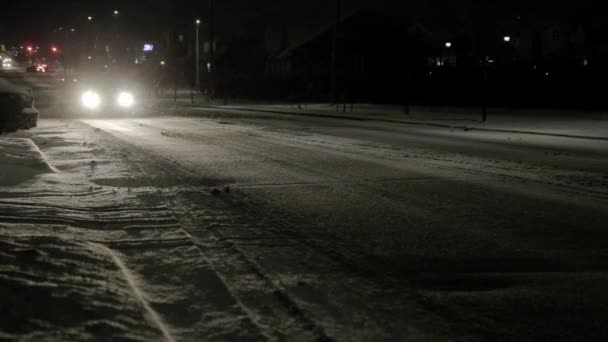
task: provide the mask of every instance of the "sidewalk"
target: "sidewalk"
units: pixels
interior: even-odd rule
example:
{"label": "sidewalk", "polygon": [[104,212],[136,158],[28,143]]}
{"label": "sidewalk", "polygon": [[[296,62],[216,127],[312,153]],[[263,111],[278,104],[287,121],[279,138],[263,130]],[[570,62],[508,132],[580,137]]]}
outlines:
{"label": "sidewalk", "polygon": [[[295,105],[285,103],[279,104],[269,104],[232,101],[232,104],[224,105],[219,100],[208,104],[200,98],[195,98],[193,104],[190,98],[179,97],[177,104],[206,108],[252,112],[261,112],[274,114],[297,115],[364,121],[374,121],[387,122],[475,131],[488,131],[529,134],[602,140],[608,140],[608,113],[559,110],[532,110],[493,108],[488,109],[487,123],[481,122],[481,108],[424,107],[416,106],[411,108],[409,114],[405,114],[402,106],[359,104],[338,108],[334,105],[320,103],[303,105],[299,108]],[[163,103],[173,103],[164,98]]]}

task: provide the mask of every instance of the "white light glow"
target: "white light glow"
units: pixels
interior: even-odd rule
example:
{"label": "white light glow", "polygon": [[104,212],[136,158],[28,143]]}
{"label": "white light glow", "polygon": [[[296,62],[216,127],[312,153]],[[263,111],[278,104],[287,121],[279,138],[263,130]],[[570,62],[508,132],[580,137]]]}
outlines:
{"label": "white light glow", "polygon": [[122,92],[118,95],[117,102],[121,107],[128,108],[134,105],[135,102],[134,97],[131,93],[126,92]]}
{"label": "white light glow", "polygon": [[96,109],[100,106],[101,102],[101,100],[100,95],[95,92],[90,90],[83,93],[81,100],[84,107],[90,109]]}

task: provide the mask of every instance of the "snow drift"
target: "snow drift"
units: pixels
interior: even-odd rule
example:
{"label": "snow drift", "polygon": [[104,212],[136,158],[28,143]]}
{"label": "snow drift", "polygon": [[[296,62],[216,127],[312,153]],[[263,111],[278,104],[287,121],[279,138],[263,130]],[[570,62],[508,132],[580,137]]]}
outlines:
{"label": "snow drift", "polygon": [[46,160],[38,148],[31,139],[21,138],[0,138],[0,186],[14,186],[29,180],[40,174],[57,172]]}

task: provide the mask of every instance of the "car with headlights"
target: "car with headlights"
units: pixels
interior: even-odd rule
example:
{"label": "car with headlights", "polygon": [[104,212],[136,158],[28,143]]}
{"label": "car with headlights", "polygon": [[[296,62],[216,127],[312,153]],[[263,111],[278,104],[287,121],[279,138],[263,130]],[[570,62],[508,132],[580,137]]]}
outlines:
{"label": "car with headlights", "polygon": [[13,67],[13,62],[11,58],[5,57],[6,58],[2,58],[1,63],[2,69],[9,69]]}
{"label": "car with headlights", "polygon": [[4,79],[0,79],[0,132],[9,132],[21,129],[30,129],[37,126],[37,123],[39,114],[35,107],[34,98],[32,90],[28,88],[17,86]]}
{"label": "car with headlights", "polygon": [[79,112],[94,115],[125,115],[135,112],[140,96],[139,87],[134,82],[117,77],[113,77],[105,75],[100,77],[88,77],[84,80],[78,79],[78,82],[66,82],[71,86],[75,93],[75,97],[78,103]]}

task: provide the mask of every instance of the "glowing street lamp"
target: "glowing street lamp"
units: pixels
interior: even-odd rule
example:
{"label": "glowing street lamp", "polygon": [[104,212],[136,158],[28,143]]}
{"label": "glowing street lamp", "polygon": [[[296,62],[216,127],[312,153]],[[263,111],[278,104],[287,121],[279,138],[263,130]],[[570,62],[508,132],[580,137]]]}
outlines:
{"label": "glowing street lamp", "polygon": [[509,43],[511,41],[511,37],[509,36],[504,36],[503,39],[504,42]]}
{"label": "glowing street lamp", "polygon": [[445,45],[446,48],[451,48],[452,47],[452,43],[450,42],[446,42]]}
{"label": "glowing street lamp", "polygon": [[27,46],[26,48],[28,59],[29,57],[29,63],[32,64],[32,55],[34,51],[33,47],[31,46]]}
{"label": "glowing street lamp", "polygon": [[87,19],[88,21],[92,21],[93,19],[93,17],[92,16],[88,16]]}
{"label": "glowing street lamp", "polygon": [[119,11],[118,10],[114,10],[113,13],[114,15],[118,15],[119,13]]}

